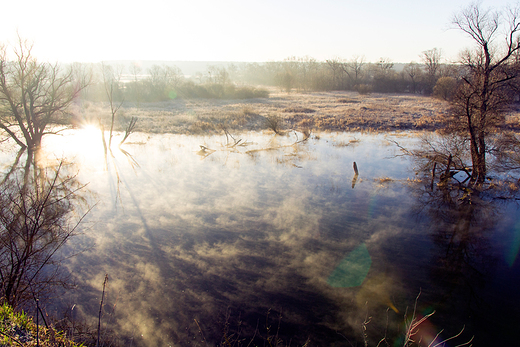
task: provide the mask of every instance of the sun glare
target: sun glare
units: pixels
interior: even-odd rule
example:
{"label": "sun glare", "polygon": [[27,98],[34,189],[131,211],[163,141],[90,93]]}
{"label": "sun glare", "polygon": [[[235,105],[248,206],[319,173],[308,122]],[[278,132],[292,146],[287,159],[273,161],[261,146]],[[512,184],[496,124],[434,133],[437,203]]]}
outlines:
{"label": "sun glare", "polygon": [[101,130],[96,126],[92,124],[85,124],[80,128],[75,131],[71,145],[79,153],[87,157],[101,155],[103,149],[102,141],[102,137]]}
{"label": "sun glare", "polygon": [[96,126],[92,124],[86,124],[82,126],[81,131],[86,138],[89,138],[100,137],[101,133],[100,134],[100,129]]}

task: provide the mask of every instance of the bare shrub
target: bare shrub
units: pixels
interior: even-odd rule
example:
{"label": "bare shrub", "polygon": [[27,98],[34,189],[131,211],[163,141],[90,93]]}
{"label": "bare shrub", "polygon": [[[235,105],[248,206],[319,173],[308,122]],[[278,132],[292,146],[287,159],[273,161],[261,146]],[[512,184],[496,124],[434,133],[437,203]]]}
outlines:
{"label": "bare shrub", "polygon": [[242,87],[234,87],[232,93],[227,92],[229,93],[226,94],[226,98],[241,99],[266,98],[270,97],[269,96],[269,91],[265,89],[250,87],[246,86]]}
{"label": "bare shrub", "polygon": [[451,77],[442,77],[438,79],[438,80],[433,89],[433,95],[434,97],[448,101],[452,100],[453,96],[455,93],[457,86],[457,82],[455,78]]}
{"label": "bare shrub", "polygon": [[241,112],[243,115],[248,116],[256,115],[256,113],[250,105],[246,105],[242,107]]}
{"label": "bare shrub", "polygon": [[358,103],[361,101],[345,98],[344,98],[337,99],[337,102],[340,103],[346,103],[344,104],[353,103]]}
{"label": "bare shrub", "polygon": [[361,84],[356,87],[357,92],[362,95],[367,95],[371,93],[372,91],[372,86],[371,86],[367,84]]}
{"label": "bare shrub", "polygon": [[277,134],[280,135],[282,134],[282,125],[283,121],[281,117],[276,115],[270,115],[266,117],[266,127],[272,130]]}

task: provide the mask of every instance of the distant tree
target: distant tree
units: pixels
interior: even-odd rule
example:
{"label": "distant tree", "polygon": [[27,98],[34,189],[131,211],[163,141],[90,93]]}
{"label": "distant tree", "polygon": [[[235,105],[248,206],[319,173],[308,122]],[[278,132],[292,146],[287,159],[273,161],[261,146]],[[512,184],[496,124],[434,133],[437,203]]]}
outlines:
{"label": "distant tree", "polygon": [[284,70],[279,72],[276,77],[278,85],[284,90],[289,94],[294,86],[295,81],[295,77],[292,71],[288,70]]}
{"label": "distant tree", "polygon": [[[519,8],[500,12],[489,9],[483,10],[478,3],[469,6],[454,17],[453,23],[476,42],[475,50],[467,50],[463,52],[461,63],[464,68],[464,72],[461,83],[453,99],[451,117],[448,122],[450,130],[466,136],[469,143],[472,163],[472,173],[471,180],[478,184],[484,182],[487,173],[486,156],[488,152],[487,139],[497,126],[503,124],[505,117],[504,113],[512,102],[514,94],[512,90],[516,85],[519,74],[519,69],[514,58],[520,47],[518,35],[520,29]],[[503,34],[502,47],[498,44],[497,39]]]}
{"label": "distant tree", "polygon": [[[42,138],[45,134],[53,133],[48,126],[53,123],[67,123],[69,119],[68,109],[79,94],[90,82],[90,76],[75,74],[73,68],[63,69],[58,64],[40,63],[32,54],[32,44],[25,40],[19,38],[17,46],[11,47],[0,45],[0,127],[19,145],[23,148],[28,147],[32,149],[40,147]],[[12,51],[14,60],[9,58]]]}
{"label": "distant tree", "polygon": [[318,68],[319,64],[314,58],[307,56],[303,57],[295,58],[297,65],[296,64],[297,79],[296,77],[298,89],[303,91],[319,89],[317,83]]}
{"label": "distant tree", "polygon": [[345,64],[345,72],[348,75],[351,82],[352,88],[356,88],[362,81],[363,76],[365,67],[365,56],[355,56]]}
{"label": "distant tree", "polygon": [[[288,93],[292,88],[296,88],[300,92],[303,88],[302,84],[301,63],[297,57],[293,56],[285,59],[284,60],[281,65],[282,70],[282,74],[281,74],[284,86],[284,87]],[[290,86],[290,89],[286,88]]]}
{"label": "distant tree", "polygon": [[241,81],[252,84],[261,85],[259,84],[268,85],[273,83],[269,79],[268,74],[265,68],[265,64],[256,63],[256,62],[254,63],[247,63],[240,68]]}
{"label": "distant tree", "polygon": [[139,108],[142,101],[143,95],[143,88],[141,74],[142,76],[142,69],[140,65],[136,62],[135,62],[130,65],[130,73],[133,78],[132,82],[128,86],[130,90],[130,98],[136,102]]}
{"label": "distant tree", "polygon": [[374,91],[386,93],[393,92],[397,93],[399,92],[403,92],[405,88],[405,81],[403,77],[404,75],[396,72],[393,68],[394,65],[389,58],[381,58],[377,63],[372,65],[372,69],[373,79],[372,83]]}
{"label": "distant tree", "polygon": [[229,73],[225,67],[211,66],[209,66],[208,69],[209,78],[208,82],[211,83],[219,84],[223,86],[225,86],[230,83],[230,77]]}
{"label": "distant tree", "polygon": [[162,100],[165,88],[165,83],[162,69],[160,65],[155,64],[148,69],[148,81],[149,83],[151,100],[155,101],[156,100]]}
{"label": "distant tree", "polygon": [[423,51],[421,57],[425,67],[426,76],[427,80],[427,93],[430,94],[433,92],[433,87],[434,87],[441,72],[442,60],[442,49],[434,48],[430,50]]}
{"label": "distant tree", "polygon": [[417,93],[417,88],[418,82],[420,79],[422,72],[420,65],[413,61],[404,66],[404,71],[406,75],[406,76],[410,78],[411,83],[411,87],[410,92],[414,93],[413,94]]}
{"label": "distant tree", "polygon": [[229,63],[226,68],[228,73],[229,79],[229,80],[234,81],[239,79],[239,73],[240,69],[238,65],[234,63]]}
{"label": "distant tree", "polygon": [[[182,72],[177,66],[158,65],[154,64],[148,71],[149,76],[146,81],[149,90],[148,97],[149,101],[161,101],[170,99],[174,96],[176,96],[176,90],[182,79]],[[202,82],[204,76],[200,73],[200,82]]]}
{"label": "distant tree", "polygon": [[390,58],[381,57],[378,62],[377,65],[378,69],[381,74],[386,74],[390,72],[393,68],[394,64],[392,63]]}
{"label": "distant tree", "polygon": [[332,74],[332,82],[331,89],[336,90],[344,89],[343,88],[343,78],[345,71],[345,63],[343,59],[339,58],[335,58],[327,60],[326,61],[326,62]]}

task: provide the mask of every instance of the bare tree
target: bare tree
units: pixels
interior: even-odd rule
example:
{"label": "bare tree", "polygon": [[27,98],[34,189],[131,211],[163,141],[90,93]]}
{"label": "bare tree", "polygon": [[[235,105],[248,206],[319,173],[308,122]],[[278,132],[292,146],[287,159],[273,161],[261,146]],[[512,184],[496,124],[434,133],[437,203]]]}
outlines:
{"label": "bare tree", "polygon": [[405,74],[406,73],[410,79],[412,84],[412,89],[411,91],[414,95],[417,91],[417,84],[418,80],[420,77],[422,72],[419,66],[420,65],[413,61],[409,63],[404,67]]}
{"label": "bare tree", "polygon": [[422,60],[425,65],[426,74],[427,80],[428,93],[432,93],[433,89],[440,74],[441,70],[442,50],[437,48],[430,49],[432,50],[423,51],[421,56]]}
{"label": "bare tree", "polygon": [[343,59],[339,58],[335,58],[331,59],[325,60],[332,73],[332,86],[331,86],[333,90],[338,89],[342,89],[343,85],[343,76],[345,72],[345,63]]}
{"label": "bare tree", "polygon": [[[175,90],[182,79],[182,72],[177,66],[157,65],[153,65],[148,71],[149,76],[148,81],[150,85],[152,100],[165,100],[172,97],[171,92]],[[210,80],[214,79],[211,76],[212,70],[208,71]],[[198,78],[200,79],[201,84],[204,76],[201,74]]]}
{"label": "bare tree", "polygon": [[110,105],[111,115],[111,123],[109,137],[109,144],[108,146],[110,149],[115,121],[116,114],[123,104],[124,100],[121,97],[121,101],[115,105],[115,94],[119,88],[119,86],[123,71],[123,66],[116,66],[115,68],[109,65],[102,63],[101,68],[103,77],[103,81],[106,94]]}
{"label": "bare tree", "polygon": [[[39,63],[32,54],[32,44],[20,38],[17,46],[13,47],[0,44],[0,127],[19,145],[23,148],[27,147],[34,149],[40,146],[42,138],[45,134],[52,133],[47,127],[53,123],[65,123],[68,116],[67,109],[82,90],[90,83],[90,76],[82,75],[79,80],[72,68],[66,70],[61,68],[58,64]],[[11,51],[15,60],[10,60],[9,56]]]}
{"label": "bare tree", "polygon": [[225,67],[211,66],[208,67],[208,71],[210,74],[210,76],[213,76],[213,80],[209,82],[211,82],[222,85],[222,86],[226,86],[230,81],[229,73]]}
{"label": "bare tree", "polygon": [[318,66],[318,62],[314,58],[307,56],[303,56],[305,57],[298,58],[298,84],[300,88],[304,91],[311,89],[316,88],[316,77],[317,73],[316,73]]}
{"label": "bare tree", "polygon": [[347,62],[345,66],[345,72],[349,77],[352,82],[352,87],[355,88],[359,85],[362,79],[364,71],[365,65],[365,56],[354,56],[351,60]]}
{"label": "bare tree", "polygon": [[394,64],[392,63],[390,58],[382,57],[381,57],[377,63],[377,67],[380,73],[384,75],[388,74],[393,68]]}
{"label": "bare tree", "polygon": [[[467,136],[470,147],[472,166],[472,182],[479,184],[484,182],[487,173],[486,156],[488,149],[486,143],[486,139],[497,126],[503,124],[505,118],[504,113],[513,100],[512,88],[518,76],[519,70],[515,63],[514,55],[520,48],[517,36],[520,29],[519,9],[509,9],[504,12],[499,12],[488,9],[484,11],[478,3],[470,6],[454,17],[453,22],[457,27],[471,37],[476,43],[475,49],[463,52],[461,64],[465,67],[465,73],[462,79],[462,83],[454,97],[450,125],[451,129]],[[495,41],[503,33],[504,46],[500,47]]]}

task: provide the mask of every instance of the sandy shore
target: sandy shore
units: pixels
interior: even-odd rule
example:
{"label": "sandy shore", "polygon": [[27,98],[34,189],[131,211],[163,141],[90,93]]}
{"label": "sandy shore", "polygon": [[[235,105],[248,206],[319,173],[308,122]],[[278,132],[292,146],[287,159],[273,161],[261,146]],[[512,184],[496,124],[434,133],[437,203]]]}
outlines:
{"label": "sandy shore", "polygon": [[[411,95],[379,94],[361,95],[355,92],[284,93],[272,90],[269,99],[229,100],[205,100],[201,99],[187,100],[180,99],[163,102],[140,104],[125,102],[117,115],[117,130],[122,130],[132,117],[138,117],[136,131],[155,133],[170,133],[193,134],[228,131],[233,132],[268,129],[267,119],[275,119],[282,129],[321,131],[366,131],[415,130],[435,130],[439,128],[441,116],[448,112],[449,104],[445,101],[429,97]],[[78,109],[82,119],[92,122],[98,122],[100,118],[105,124],[109,124],[110,112],[107,103],[85,103]],[[516,110],[507,117],[506,129],[520,130],[520,113]]]}

